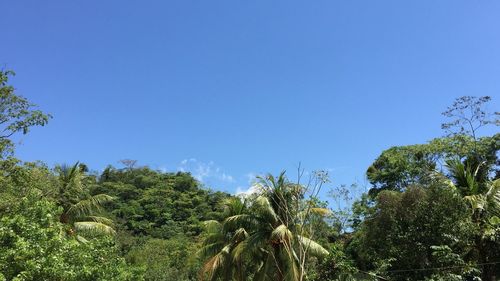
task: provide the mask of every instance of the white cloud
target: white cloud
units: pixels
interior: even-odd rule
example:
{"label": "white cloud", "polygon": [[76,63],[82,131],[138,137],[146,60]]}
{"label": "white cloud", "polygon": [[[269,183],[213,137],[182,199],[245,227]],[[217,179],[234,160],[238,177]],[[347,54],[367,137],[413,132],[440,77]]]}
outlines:
{"label": "white cloud", "polygon": [[258,193],[262,190],[261,186],[258,184],[253,184],[248,187],[237,187],[235,194],[237,196],[243,197],[247,197],[253,194]]}
{"label": "white cloud", "polygon": [[224,182],[230,183],[234,182],[233,176],[229,175],[214,163],[213,161],[205,162],[198,160],[195,158],[189,158],[181,161],[177,169],[178,171],[185,172],[190,172],[197,180],[201,182],[205,182],[208,180],[218,180]]}
{"label": "white cloud", "polygon": [[260,184],[258,183],[257,176],[259,176],[259,174],[252,172],[250,172],[244,175],[247,181],[248,185],[249,186],[239,186],[236,188],[235,195],[238,196],[243,197],[247,197],[252,194],[261,192],[262,188]]}

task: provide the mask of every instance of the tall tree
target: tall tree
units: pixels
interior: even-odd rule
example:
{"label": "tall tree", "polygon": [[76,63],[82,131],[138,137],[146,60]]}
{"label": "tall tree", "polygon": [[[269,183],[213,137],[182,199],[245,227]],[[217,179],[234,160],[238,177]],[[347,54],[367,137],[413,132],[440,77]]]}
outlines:
{"label": "tall tree", "polygon": [[223,203],[224,209],[222,215],[221,220],[210,220],[205,222],[206,230],[203,245],[199,253],[204,262],[200,275],[202,280],[216,280],[220,278],[223,280],[235,280],[242,281],[247,279],[246,277],[249,273],[248,269],[244,268],[243,253],[240,251],[242,243],[248,238],[248,233],[244,228],[237,225],[228,223],[224,224],[226,220],[235,216],[239,216],[248,214],[246,199],[234,198],[226,198]]}
{"label": "tall tree", "polygon": [[[307,190],[313,196],[317,195],[322,178],[318,178],[318,182],[310,189],[302,185],[289,182],[284,172],[277,177],[270,175],[260,178],[259,185],[259,192],[253,195],[245,212],[227,217],[220,223],[211,223],[214,232],[210,237],[220,237],[219,241],[226,241],[216,248],[221,250],[207,260],[208,268],[223,268],[228,272],[235,269],[229,264],[225,266],[224,261],[235,261],[242,259],[250,263],[255,272],[252,280],[276,280],[281,281],[288,280],[293,281],[304,280],[306,273],[306,261],[311,256],[323,257],[329,254],[321,245],[311,239],[314,235],[314,228],[311,224],[311,218],[313,214],[323,215],[329,211],[317,207],[314,200],[304,200]],[[226,230],[233,230],[232,234],[228,236]],[[224,280],[232,280],[230,276],[226,276]],[[209,240],[205,245],[212,245]]]}
{"label": "tall tree", "polygon": [[[114,234],[115,232],[111,226],[113,221],[99,214],[102,205],[110,201],[114,198],[105,194],[90,195],[83,182],[85,176],[79,163],[74,164],[76,165],[70,166],[64,165],[57,167],[58,179],[58,192],[56,196],[57,203],[62,207],[63,211],[60,217],[60,222],[65,224],[70,225],[69,234],[75,234],[80,232],[85,233],[93,233]],[[77,234],[77,238],[82,241],[86,239]]]}
{"label": "tall tree", "polygon": [[489,113],[485,108],[486,104],[491,101],[491,97],[476,97],[467,96],[458,98],[443,114],[451,120],[441,125],[446,133],[445,137],[434,139],[427,143],[422,144],[392,147],[382,152],[367,170],[366,175],[373,187],[370,192],[373,198],[382,190],[394,190],[401,191],[413,184],[426,184],[430,182],[435,172],[444,172],[447,159],[454,158],[466,159],[469,164],[480,168],[479,175],[483,175],[489,171],[500,173],[496,167],[498,163],[497,153],[500,148],[500,133],[492,136],[481,136],[479,130],[484,127],[490,125],[496,126],[500,125],[499,112]]}
{"label": "tall tree", "polygon": [[500,221],[499,217],[500,201],[500,191],[498,181],[489,177],[496,171],[495,178],[498,178],[498,160],[497,155],[500,145],[498,138],[493,144],[491,149],[485,153],[481,145],[482,138],[478,137],[478,130],[486,125],[500,126],[500,112],[488,113],[483,106],[490,101],[491,97],[487,96],[479,97],[465,96],[457,99],[443,114],[452,121],[442,124],[442,128],[446,130],[448,134],[462,140],[461,146],[466,146],[466,140],[471,140],[472,144],[469,148],[469,153],[463,157],[448,159],[447,164],[449,175],[453,182],[452,186],[458,189],[464,198],[470,204],[472,219],[479,231],[476,236],[473,251],[478,262],[483,264],[482,279],[488,281],[496,280],[496,277],[500,272],[496,264],[490,264],[500,257],[497,253],[500,251],[500,246],[496,241],[500,236]]}
{"label": "tall tree", "polygon": [[500,237],[500,180],[489,180],[487,176],[479,174],[481,166],[472,166],[463,162],[459,159],[452,159],[447,162],[451,179],[450,186],[457,189],[469,205],[471,212],[472,221],[476,225],[478,232],[475,237],[474,244],[471,254],[483,268],[482,273],[482,280],[489,281],[493,281],[500,272],[495,263],[500,257],[500,245],[497,241]]}

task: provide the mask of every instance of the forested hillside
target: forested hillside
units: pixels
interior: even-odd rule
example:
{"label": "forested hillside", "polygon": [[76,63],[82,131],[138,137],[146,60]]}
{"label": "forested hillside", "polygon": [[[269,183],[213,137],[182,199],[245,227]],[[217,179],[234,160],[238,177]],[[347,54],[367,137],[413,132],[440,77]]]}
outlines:
{"label": "forested hillside", "polygon": [[[32,126],[45,126],[53,118],[16,93],[8,80],[12,72],[0,71],[0,122],[3,133],[0,137],[0,280],[239,280],[315,280],[477,280],[492,281],[500,278],[500,175],[498,153],[500,146],[500,134],[483,135],[483,128],[496,128],[499,124],[498,113],[485,112],[484,107],[491,97],[460,97],[444,113],[450,122],[443,124],[444,135],[422,144],[393,147],[382,152],[366,170],[371,190],[359,196],[348,188],[333,188],[328,173],[319,171],[306,174],[299,170],[298,179],[287,173],[262,175],[255,179],[255,192],[239,196],[211,190],[188,173],[159,171],[137,164],[135,160],[123,160],[119,167],[109,166],[101,172],[94,172],[84,161],[51,167],[43,162],[25,162],[15,157],[15,143],[11,137],[20,134],[28,134]],[[334,207],[333,200],[345,200],[356,195],[353,205],[345,208]],[[330,197],[319,197],[321,189],[330,189]]]}
{"label": "forested hillside", "polygon": [[152,170],[146,167],[117,169],[112,167],[107,167],[90,189],[96,194],[103,193],[113,196],[114,200],[107,205],[107,209],[116,226],[118,232],[116,236],[125,257],[130,264],[141,266],[146,269],[145,274],[146,280],[189,280],[198,278],[199,262],[196,258],[196,253],[201,244],[200,237],[204,227],[202,222],[219,218],[222,210],[221,202],[230,195],[219,192],[213,192],[203,188],[189,173],[164,173]]}

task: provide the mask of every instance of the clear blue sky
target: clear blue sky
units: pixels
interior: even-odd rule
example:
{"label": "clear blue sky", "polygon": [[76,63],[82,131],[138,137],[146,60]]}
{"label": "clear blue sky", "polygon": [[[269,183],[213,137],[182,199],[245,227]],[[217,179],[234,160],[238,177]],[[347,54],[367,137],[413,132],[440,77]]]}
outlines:
{"label": "clear blue sky", "polygon": [[96,171],[125,158],[137,159],[139,164],[170,171],[190,170],[211,187],[232,192],[248,187],[248,175],[285,169],[292,173],[299,162],[308,170],[330,169],[334,183],[365,183],[364,171],[382,150],[395,145],[421,143],[441,135],[442,112],[456,97],[464,95],[491,95],[495,100],[489,108],[498,110],[500,86],[500,1],[321,1],[233,1],[96,1],[2,1],[0,5],[0,65],[18,73],[11,81],[18,91],[55,117],[48,126],[36,129],[22,139],[16,155],[23,160],[42,160],[50,164],[83,161]]}

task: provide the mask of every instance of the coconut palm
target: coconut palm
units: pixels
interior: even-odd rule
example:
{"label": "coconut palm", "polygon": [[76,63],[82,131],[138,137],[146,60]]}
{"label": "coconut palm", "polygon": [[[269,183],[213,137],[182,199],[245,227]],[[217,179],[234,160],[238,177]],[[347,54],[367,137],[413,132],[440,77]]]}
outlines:
{"label": "coconut palm", "polygon": [[480,170],[485,168],[483,162],[474,166],[465,164],[459,159],[452,159],[447,161],[447,166],[451,179],[450,185],[458,190],[465,200],[469,203],[473,213],[473,218],[476,222],[487,217],[493,217],[494,221],[499,216],[500,206],[500,185],[499,180],[490,181],[487,176],[488,175]]}
{"label": "coconut palm", "polygon": [[257,276],[260,280],[276,279],[281,280],[303,280],[306,271],[305,266],[306,256],[325,256],[329,253],[320,245],[307,237],[313,234],[309,226],[309,219],[313,213],[318,214],[326,213],[325,209],[317,208],[304,198],[304,187],[299,184],[294,184],[288,181],[283,171],[277,178],[271,175],[259,178],[259,183],[263,191],[262,195],[257,198],[254,205],[258,229],[248,240],[250,244],[259,245],[264,258]]}
{"label": "coconut palm", "polygon": [[115,232],[112,226],[112,220],[102,216],[96,215],[101,211],[102,205],[112,200],[111,196],[104,194],[90,195],[86,189],[83,183],[85,179],[85,175],[79,163],[72,166],[62,165],[56,168],[58,184],[58,188],[57,201],[63,210],[59,221],[70,226],[68,233],[71,235],[76,235],[77,239],[81,241],[87,241],[77,233],[88,234],[114,234]]}
{"label": "coconut palm", "polygon": [[233,227],[228,223],[224,223],[226,219],[231,217],[245,214],[247,210],[245,200],[240,200],[240,198],[228,198],[223,203],[224,209],[221,221],[211,220],[205,222],[206,234],[204,242],[199,254],[205,261],[200,274],[200,279],[205,280],[215,280],[219,279],[226,280],[245,280],[245,273],[243,264],[243,260],[239,245],[249,236],[244,227]]}
{"label": "coconut palm", "polygon": [[447,160],[447,168],[453,181],[449,183],[452,187],[457,189],[468,203],[471,209],[471,216],[479,231],[475,240],[474,251],[474,255],[484,264],[483,269],[483,280],[496,280],[495,271],[495,264],[490,264],[492,259],[500,257],[494,243],[500,233],[500,180],[490,181],[487,176],[488,172],[484,172],[483,162],[475,165],[465,164],[459,159]]}
{"label": "coconut palm", "polygon": [[[260,193],[253,196],[246,211],[226,217],[222,223],[212,225],[214,232],[219,234],[224,242],[217,248],[222,250],[213,256],[208,265],[215,269],[215,264],[221,268],[232,267],[225,262],[233,262],[239,259],[247,259],[254,272],[253,280],[303,280],[305,273],[304,259],[307,255],[324,256],[329,253],[317,243],[307,237],[309,233],[304,226],[308,214],[315,212],[321,213],[320,208],[309,208],[305,201],[299,185],[291,184],[286,178],[284,172],[277,178],[269,175],[259,180]],[[236,234],[239,230],[246,233],[242,235],[235,239],[226,236],[230,229]],[[231,241],[238,241],[237,245]]]}

